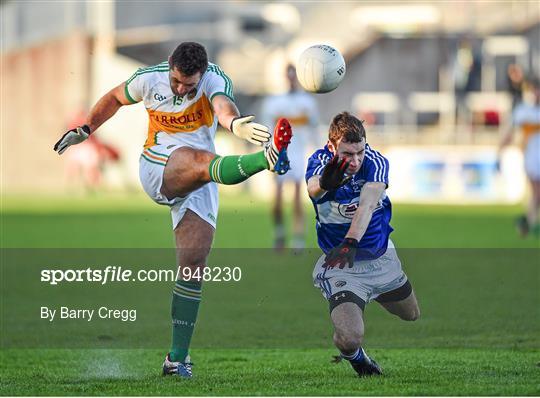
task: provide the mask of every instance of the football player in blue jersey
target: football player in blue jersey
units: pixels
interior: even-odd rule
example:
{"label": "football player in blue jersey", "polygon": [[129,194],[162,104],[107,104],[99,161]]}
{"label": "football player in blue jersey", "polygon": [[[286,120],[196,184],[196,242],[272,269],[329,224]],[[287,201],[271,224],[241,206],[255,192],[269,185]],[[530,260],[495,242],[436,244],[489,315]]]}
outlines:
{"label": "football player in blue jersey", "polygon": [[308,191],[316,212],[318,244],[324,253],[316,264],[313,273],[314,283],[328,300],[331,318],[334,328],[333,340],[340,353],[336,360],[347,359],[360,376],[382,374],[381,367],[367,355],[362,346],[364,334],[363,312],[366,304],[374,300],[378,302],[388,311],[404,320],[413,321],[419,318],[420,312],[411,284],[403,271],[394,246],[388,235],[394,230],[390,227],[391,203],[387,195],[389,162],[386,158],[367,144],[365,130],[361,121],[346,111],[334,117],[329,129],[329,140],[325,147],[317,151],[309,158],[306,176]]}

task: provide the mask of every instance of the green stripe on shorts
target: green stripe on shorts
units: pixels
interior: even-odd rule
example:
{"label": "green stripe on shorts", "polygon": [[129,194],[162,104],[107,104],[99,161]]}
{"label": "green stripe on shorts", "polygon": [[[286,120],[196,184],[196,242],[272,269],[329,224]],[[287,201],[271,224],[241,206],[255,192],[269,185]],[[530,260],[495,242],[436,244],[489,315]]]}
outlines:
{"label": "green stripe on shorts", "polygon": [[166,164],[166,162],[159,162],[155,160],[151,159],[147,157],[143,154],[141,156],[147,161],[151,163],[153,163],[161,166],[165,166]]}

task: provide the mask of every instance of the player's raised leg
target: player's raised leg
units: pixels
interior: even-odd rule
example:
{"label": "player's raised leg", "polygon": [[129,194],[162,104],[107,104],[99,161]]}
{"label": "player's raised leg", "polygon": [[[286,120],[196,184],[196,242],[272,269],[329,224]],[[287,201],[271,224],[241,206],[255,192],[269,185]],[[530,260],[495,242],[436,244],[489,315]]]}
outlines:
{"label": "player's raised leg", "polygon": [[329,301],[331,306],[333,301],[352,300],[350,301],[343,301],[331,310],[331,317],[334,328],[334,333],[333,340],[340,353],[341,358],[348,360],[353,368],[359,376],[366,376],[382,374],[382,370],[376,362],[367,355],[362,346],[364,334],[363,312],[362,308],[365,303],[352,292],[342,291],[330,297]]}
{"label": "player's raised leg", "polygon": [[[172,319],[172,342],[171,349],[163,364],[163,375],[173,374],[188,378],[192,376],[192,371],[189,353],[189,348],[197,317],[201,297],[202,287],[200,278],[194,277],[190,278],[183,276],[196,275],[195,270],[199,269],[202,276],[202,270],[206,265],[207,258],[212,244],[214,233],[214,228],[195,213],[188,209],[179,224],[174,230],[177,250],[177,257],[179,268],[177,275],[180,277],[176,282],[173,290],[171,311]],[[189,269],[191,272],[183,272],[184,268]]]}
{"label": "player's raised leg", "polygon": [[172,152],[167,161],[163,176],[162,192],[167,198],[182,197],[211,181],[227,185],[237,184],[244,181],[251,176],[265,169],[281,174],[287,173],[288,167],[287,149],[292,137],[292,129],[287,119],[280,119],[276,125],[272,142],[263,150],[252,154],[242,155],[220,156],[207,151],[195,149],[188,147],[180,147]]}
{"label": "player's raised leg", "polygon": [[287,148],[291,141],[293,135],[291,126],[287,119],[281,118],[277,122],[275,127],[271,145],[266,146],[264,150],[253,154],[236,156],[216,156],[211,162],[208,170],[210,181],[228,185],[240,183],[255,174],[265,169],[272,171],[278,174],[285,174],[289,169],[289,163],[287,153]]}

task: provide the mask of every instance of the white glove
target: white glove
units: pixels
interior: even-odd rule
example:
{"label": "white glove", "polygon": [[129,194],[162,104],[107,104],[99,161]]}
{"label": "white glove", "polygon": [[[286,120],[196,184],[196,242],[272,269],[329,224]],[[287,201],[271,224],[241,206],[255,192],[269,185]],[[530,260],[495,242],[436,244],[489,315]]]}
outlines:
{"label": "white glove", "polygon": [[230,128],[231,132],[237,136],[248,141],[253,144],[262,146],[264,143],[268,142],[271,136],[267,127],[263,125],[256,123],[252,122],[255,117],[254,115],[248,115],[246,116],[242,116],[236,117],[232,120]]}
{"label": "white glove", "polygon": [[90,128],[86,125],[84,125],[67,131],[55,145],[54,150],[58,152],[60,156],[69,146],[73,145],[78,144],[84,141],[89,137],[90,133]]}

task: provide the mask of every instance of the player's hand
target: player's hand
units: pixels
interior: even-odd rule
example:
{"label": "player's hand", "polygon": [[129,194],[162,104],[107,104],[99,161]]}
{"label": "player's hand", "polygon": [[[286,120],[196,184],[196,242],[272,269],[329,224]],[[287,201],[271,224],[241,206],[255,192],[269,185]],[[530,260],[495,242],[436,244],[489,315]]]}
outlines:
{"label": "player's hand", "polygon": [[84,141],[89,137],[90,133],[90,128],[86,125],[84,125],[67,131],[54,146],[54,150],[60,155],[70,146],[73,145],[78,144]]}
{"label": "player's hand", "polygon": [[350,180],[351,176],[346,175],[346,171],[349,166],[350,162],[346,161],[345,159],[341,159],[336,155],[327,163],[319,180],[319,184],[322,189],[326,191],[332,191],[338,188],[343,185]]}
{"label": "player's hand", "polygon": [[326,255],[324,265],[323,263],[323,268],[333,268],[338,267],[341,269],[343,269],[347,263],[350,269],[353,267],[357,248],[359,242],[353,238],[345,238],[345,240],[338,246],[334,248]]}
{"label": "player's hand", "polygon": [[231,123],[230,130],[234,134],[239,137],[248,141],[253,144],[262,146],[262,145],[270,140],[271,135],[268,128],[262,124],[254,123],[253,121],[255,117],[254,115],[248,115],[246,116],[239,116],[234,118]]}

